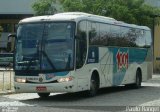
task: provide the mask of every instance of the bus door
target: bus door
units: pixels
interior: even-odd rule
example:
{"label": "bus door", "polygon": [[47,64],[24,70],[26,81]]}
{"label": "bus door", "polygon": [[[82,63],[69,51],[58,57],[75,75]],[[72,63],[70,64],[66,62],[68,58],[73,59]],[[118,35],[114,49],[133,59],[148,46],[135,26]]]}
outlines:
{"label": "bus door", "polygon": [[86,84],[88,83],[87,76],[89,74],[87,69],[88,68],[84,67],[85,61],[86,63],[87,51],[87,46],[88,48],[87,43],[87,23],[86,21],[82,21],[78,23],[77,30],[77,34],[78,36],[76,40],[76,74],[78,78],[78,88],[79,86],[78,90],[81,90],[86,88]]}

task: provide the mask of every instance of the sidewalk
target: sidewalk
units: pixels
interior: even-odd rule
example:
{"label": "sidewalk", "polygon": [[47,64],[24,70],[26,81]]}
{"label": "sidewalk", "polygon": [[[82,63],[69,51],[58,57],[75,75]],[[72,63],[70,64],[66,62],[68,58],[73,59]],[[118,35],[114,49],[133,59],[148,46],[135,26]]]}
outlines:
{"label": "sidewalk", "polygon": [[0,91],[0,96],[3,95],[14,94],[16,92],[13,90],[6,90],[4,91]]}
{"label": "sidewalk", "polygon": [[10,94],[14,93],[14,74],[13,69],[3,68],[0,67],[0,95]]}

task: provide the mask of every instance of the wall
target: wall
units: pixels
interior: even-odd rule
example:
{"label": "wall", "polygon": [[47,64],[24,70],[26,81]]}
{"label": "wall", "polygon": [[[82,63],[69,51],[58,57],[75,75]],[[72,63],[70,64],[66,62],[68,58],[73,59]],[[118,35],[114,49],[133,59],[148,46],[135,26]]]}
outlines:
{"label": "wall", "polygon": [[156,25],[155,27],[154,38],[154,71],[156,72],[160,72],[160,25]]}
{"label": "wall", "polygon": [[0,14],[33,14],[34,12],[32,8],[32,4],[37,0],[0,0]]}

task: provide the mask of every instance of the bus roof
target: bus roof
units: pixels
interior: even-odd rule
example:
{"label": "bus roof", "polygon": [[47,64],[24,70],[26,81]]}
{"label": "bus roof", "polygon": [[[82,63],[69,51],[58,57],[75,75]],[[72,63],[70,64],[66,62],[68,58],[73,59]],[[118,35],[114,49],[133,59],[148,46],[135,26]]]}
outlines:
{"label": "bus roof", "polygon": [[140,26],[133,24],[128,24],[121,21],[118,21],[112,18],[108,17],[107,17],[96,15],[80,12],[66,12],[64,13],[60,13],[52,15],[40,16],[32,17],[21,20],[19,23],[25,23],[36,22],[51,21],[74,21],[78,22],[78,21],[86,19],[84,20],[87,20],[96,21],[110,24],[122,26],[127,27],[132,27],[146,30],[150,30],[151,29],[145,26]]}

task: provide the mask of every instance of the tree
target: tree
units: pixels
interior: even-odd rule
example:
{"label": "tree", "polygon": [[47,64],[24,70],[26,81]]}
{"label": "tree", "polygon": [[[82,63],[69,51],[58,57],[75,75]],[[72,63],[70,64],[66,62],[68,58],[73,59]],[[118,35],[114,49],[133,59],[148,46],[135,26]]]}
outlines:
{"label": "tree", "polygon": [[56,0],[39,0],[35,2],[32,6],[32,7],[34,10],[37,16],[38,15],[50,15],[55,13],[56,12],[57,12],[56,6],[54,5],[56,2]]}
{"label": "tree", "polygon": [[0,25],[0,34],[3,30],[3,29]]}
{"label": "tree", "polygon": [[147,26],[152,27],[152,18],[149,16],[156,14],[158,14],[160,11],[160,9],[152,7],[144,3],[144,0],[61,0],[61,2],[63,5],[65,11],[78,11],[90,13],[105,16],[112,17],[116,19],[117,20],[126,22],[132,24],[144,25]]}

